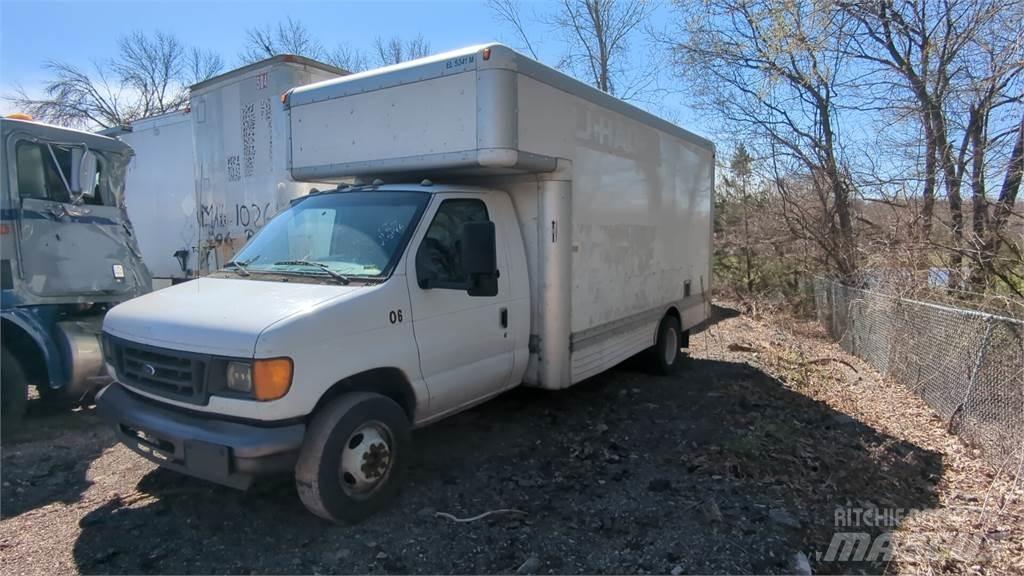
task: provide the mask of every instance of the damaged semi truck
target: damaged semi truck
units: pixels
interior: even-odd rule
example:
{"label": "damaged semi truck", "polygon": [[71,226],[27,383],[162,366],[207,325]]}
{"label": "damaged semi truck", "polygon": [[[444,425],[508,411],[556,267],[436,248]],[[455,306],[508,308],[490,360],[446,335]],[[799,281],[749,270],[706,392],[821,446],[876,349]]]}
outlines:
{"label": "damaged semi truck", "polygon": [[109,381],[102,358],[100,333],[103,317],[109,307],[150,291],[150,277],[140,258],[122,202],[126,166],[132,154],[130,147],[116,140],[94,134],[35,122],[23,114],[0,119],[0,163],[3,173],[0,200],[0,324],[2,417],[5,429],[18,422],[25,409],[29,385],[34,385],[44,401],[63,405],[73,403]]}
{"label": "damaged semi truck", "polygon": [[219,272],[117,305],[103,323],[107,366],[116,381],[101,392],[96,403],[125,445],[168,468],[243,489],[260,475],[293,473],[302,502],[315,514],[333,521],[362,519],[395,497],[412,454],[410,430],[445,418],[521,384],[553,390],[569,387],[641,352],[663,374],[677,369],[690,331],[709,315],[714,146],[707,140],[561,74],[502,45],[492,43],[292,89],[282,98],[288,119],[288,162],[293,179],[339,184],[301,198],[258,232]]}

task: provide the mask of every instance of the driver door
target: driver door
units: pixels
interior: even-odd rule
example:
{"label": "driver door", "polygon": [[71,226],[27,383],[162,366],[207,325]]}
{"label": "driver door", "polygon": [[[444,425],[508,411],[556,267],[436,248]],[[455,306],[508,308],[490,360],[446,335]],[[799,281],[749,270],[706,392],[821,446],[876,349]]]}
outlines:
{"label": "driver door", "polygon": [[[497,277],[498,288],[496,296],[471,296],[467,293],[468,279],[462,271],[460,235],[462,223],[489,220],[491,208],[480,195],[446,194],[435,199],[424,220],[428,225],[417,232],[408,261],[407,278],[421,369],[429,391],[431,415],[438,415],[501,392],[509,385],[513,367],[514,343],[508,320],[509,282],[507,274]],[[507,271],[507,257],[500,227],[496,240],[496,260],[499,271]]]}
{"label": "driver door", "polygon": [[94,182],[83,184],[83,194],[78,203],[72,202],[71,189],[71,147],[32,140],[18,140],[13,148],[16,187],[14,200],[20,203],[19,218],[19,244],[21,275],[28,291],[40,297],[74,296],[89,294],[114,295],[131,292],[141,280],[129,277],[134,267],[124,260],[128,233],[112,193],[108,191],[104,163],[99,157],[91,156],[97,163]]}

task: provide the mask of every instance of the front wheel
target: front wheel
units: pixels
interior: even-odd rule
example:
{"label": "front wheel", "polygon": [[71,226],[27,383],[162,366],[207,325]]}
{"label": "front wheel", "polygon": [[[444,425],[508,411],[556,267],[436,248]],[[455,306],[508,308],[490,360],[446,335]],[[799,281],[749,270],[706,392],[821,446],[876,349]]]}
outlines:
{"label": "front wheel", "polygon": [[3,348],[0,360],[0,407],[0,419],[2,419],[2,428],[6,431],[14,430],[21,421],[24,415],[27,403],[28,381],[24,370],[19,360],[7,348]]}
{"label": "front wheel", "polygon": [[655,344],[648,352],[651,365],[655,372],[664,375],[670,375],[676,372],[682,364],[682,354],[681,349],[683,338],[679,320],[673,316],[666,315],[660,323]]}
{"label": "front wheel", "polygon": [[301,450],[295,473],[296,484],[301,501],[313,513],[332,522],[358,522],[383,508],[395,499],[403,482],[411,449],[410,423],[403,409],[391,399],[378,394],[360,392],[340,396],[329,403],[314,415]]}

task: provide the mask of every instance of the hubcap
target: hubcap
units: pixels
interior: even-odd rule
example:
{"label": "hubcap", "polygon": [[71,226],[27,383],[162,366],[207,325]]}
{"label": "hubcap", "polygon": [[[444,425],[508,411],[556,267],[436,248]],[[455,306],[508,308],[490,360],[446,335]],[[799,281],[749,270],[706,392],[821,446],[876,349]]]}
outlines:
{"label": "hubcap", "polygon": [[339,465],[339,473],[341,485],[344,491],[351,496],[365,496],[372,492],[388,477],[392,464],[390,435],[386,427],[378,422],[368,422],[355,430],[346,441]]}
{"label": "hubcap", "polygon": [[679,350],[678,339],[675,329],[670,328],[666,331],[665,338],[665,344],[664,357],[666,364],[670,366],[674,363]]}

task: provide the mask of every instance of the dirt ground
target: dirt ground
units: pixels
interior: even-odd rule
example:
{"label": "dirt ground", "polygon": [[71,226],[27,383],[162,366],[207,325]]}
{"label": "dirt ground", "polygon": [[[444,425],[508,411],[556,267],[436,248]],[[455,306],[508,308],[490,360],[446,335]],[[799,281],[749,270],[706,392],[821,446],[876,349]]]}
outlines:
{"label": "dirt ground", "polygon": [[[867,366],[826,342],[815,325],[782,319],[756,319],[729,308],[717,308],[717,322],[692,339],[692,356],[683,372],[671,378],[651,376],[635,359],[573,388],[557,393],[521,389],[414,434],[417,451],[404,492],[395,506],[357,526],[332,526],[305,512],[290,481],[266,482],[245,493],[162,471],[118,444],[90,408],[59,415],[31,414],[21,432],[3,439],[0,506],[0,570],[7,574],[118,573],[775,573],[798,571],[802,553],[815,573],[945,572],[990,574],[1024,572],[1024,509],[1020,485],[1013,476],[986,465],[975,451],[944,431],[946,426],[910,393],[877,377]],[[835,532],[866,532],[872,540],[893,530],[891,560],[840,562],[826,554]],[[898,526],[837,527],[837,510],[904,510]],[[526,515],[495,515],[473,522],[455,522],[437,512],[463,518],[506,507],[522,510]]]}

